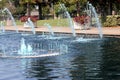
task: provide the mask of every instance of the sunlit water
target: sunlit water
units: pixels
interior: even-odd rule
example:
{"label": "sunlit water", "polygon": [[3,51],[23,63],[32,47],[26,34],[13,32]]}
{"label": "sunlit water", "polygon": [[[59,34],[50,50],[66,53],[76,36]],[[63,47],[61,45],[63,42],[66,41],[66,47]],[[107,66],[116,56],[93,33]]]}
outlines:
{"label": "sunlit water", "polygon": [[[56,56],[37,58],[21,58],[23,59],[17,58],[0,58],[0,80],[119,80],[120,78],[120,39],[116,38],[109,38],[99,39],[82,42],[83,41],[75,41],[72,39],[67,37],[67,38],[60,39],[60,43],[68,46],[68,50],[67,50],[66,54]],[[12,42],[9,42],[8,38],[12,36],[8,35],[10,36],[7,35],[6,39],[6,45],[9,44],[11,44],[9,46],[14,48],[15,47],[11,45],[14,44],[18,45],[18,49],[19,47],[19,39],[21,39],[20,36],[23,37],[28,40],[28,43],[39,43],[39,45],[43,41],[39,42],[40,38],[40,37],[29,36],[29,37],[19,35],[15,36],[15,35],[11,37],[15,37],[14,38]],[[1,36],[0,45],[5,44],[4,42],[5,41],[1,42],[3,39],[5,35],[3,36]],[[57,48],[52,48],[55,49],[59,49]],[[54,43],[54,40],[53,42],[50,43]],[[65,44],[64,42],[65,40]]]}

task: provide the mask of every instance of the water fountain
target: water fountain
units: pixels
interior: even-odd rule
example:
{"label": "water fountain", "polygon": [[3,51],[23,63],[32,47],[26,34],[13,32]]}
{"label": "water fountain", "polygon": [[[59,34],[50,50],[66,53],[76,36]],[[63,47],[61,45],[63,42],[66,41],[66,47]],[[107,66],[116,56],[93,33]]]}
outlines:
{"label": "water fountain", "polygon": [[102,26],[97,13],[94,6],[92,6],[92,4],[88,2],[87,5],[87,16],[88,14],[91,18],[95,18],[96,23],[96,27],[98,28],[99,35],[101,39],[103,37],[102,30]]}
{"label": "water fountain", "polygon": [[76,29],[80,29],[85,35],[82,36],[82,38],[87,35],[86,30],[92,28],[92,23],[93,23],[92,19],[94,19],[96,23],[95,22],[96,26],[95,26],[98,30],[98,34],[101,39],[103,37],[102,30],[101,21],[100,23],[99,18],[95,9],[92,5],[91,3],[87,2],[86,6],[87,6],[84,12],[84,15],[75,17],[74,17],[73,21],[74,19],[74,25]]}
{"label": "water fountain", "polygon": [[4,33],[5,32],[5,28],[4,25],[5,27],[4,22],[5,24],[4,19],[4,12],[3,14],[2,10],[0,10],[0,16],[1,18],[0,23],[0,27],[1,33]]}
{"label": "water fountain", "polygon": [[73,35],[75,38],[76,35],[74,27],[72,18],[71,17],[64,4],[60,4],[60,8],[64,11],[64,15],[66,15],[68,19],[69,26],[71,29]]}
{"label": "water fountain", "polygon": [[33,34],[36,34],[35,30],[35,26],[33,22],[32,22],[30,18],[28,18],[27,24],[31,27]]}
{"label": "water fountain", "polygon": [[50,35],[54,36],[54,33],[51,26],[47,23],[46,23],[43,25],[47,27],[50,34]]}
{"label": "water fountain", "polygon": [[[118,80],[120,79],[119,75],[119,70],[120,54],[119,56],[120,51],[119,46],[120,48],[120,39],[116,38],[111,38],[94,40],[94,38],[91,42],[85,41],[86,39],[81,38],[81,42],[75,41],[74,42],[75,38],[71,37],[71,33],[69,39],[67,34],[61,37],[66,37],[67,35],[67,38],[60,38],[52,39],[46,38],[38,34],[32,35],[21,35],[21,33],[17,33],[7,35],[9,34],[0,35],[0,80],[44,80],[42,79],[51,80],[101,80]],[[13,59],[15,58],[30,58],[28,59]],[[65,54],[66,55],[61,55],[61,54]],[[52,35],[52,30],[51,33]],[[56,56],[59,55],[61,56]],[[51,56],[53,57],[48,57]]]}
{"label": "water fountain", "polygon": [[[8,45],[10,46],[8,47],[9,46],[5,47],[3,44],[2,46],[2,50],[3,56],[1,57],[8,57],[23,58],[27,58],[40,57],[53,56],[62,54],[67,53],[68,53],[68,48],[70,44],[71,46],[71,43],[78,42],[78,41],[86,43],[85,42],[91,41],[96,39],[90,39],[78,38],[80,39],[74,38],[76,35],[75,31],[73,27],[73,23],[71,18],[69,14],[64,5],[65,4],[62,4],[60,5],[62,9],[63,9],[65,13],[68,18],[69,25],[71,26],[72,32],[72,33],[74,37],[66,37],[65,39],[65,36],[60,37],[55,35],[50,25],[46,23],[44,24],[48,29],[49,33],[53,36],[45,37],[47,36],[31,35],[21,35],[20,33],[13,36],[14,35],[5,35],[8,36],[8,38],[7,40],[11,40],[9,41],[4,43]],[[32,30],[33,34],[36,34],[33,22],[32,22],[29,17],[28,19],[28,23]],[[12,39],[16,38],[14,37],[18,37],[13,44],[9,44],[13,42],[10,42],[13,41]],[[9,50],[11,51],[10,53],[8,52],[7,51],[8,48],[13,48]],[[14,43],[20,43],[18,47],[16,44],[15,44]],[[13,49],[14,47],[14,51]]]}
{"label": "water fountain", "polygon": [[[8,34],[0,35],[1,38],[0,43],[0,57],[7,58],[34,58],[39,57],[54,56],[63,54],[67,53],[68,49],[68,45],[69,47],[68,43],[70,42],[66,42],[65,44],[66,39],[63,43],[63,39],[61,38],[57,38],[53,39],[45,38],[44,36],[34,35],[23,35],[20,33],[18,34],[14,34],[6,35]],[[14,44],[13,42],[14,40]]]}
{"label": "water fountain", "polygon": [[[14,35],[4,35],[9,37],[7,38],[9,39],[6,39],[11,41],[6,42],[8,41],[6,41],[4,45],[3,44],[4,43],[0,43],[2,44],[2,49],[1,48],[3,55],[2,57],[6,56],[7,57],[17,57],[22,58],[22,57],[24,58],[39,57],[51,56],[58,55],[66,53],[68,53],[68,49],[69,45],[72,45],[70,44],[76,42],[80,41],[78,42],[83,42],[85,43],[89,41],[96,40],[98,39],[87,39],[81,38],[77,39],[78,37],[76,39],[76,34],[73,26],[73,22],[71,17],[70,16],[70,15],[67,10],[64,4],[60,4],[60,8],[63,10],[65,15],[68,19],[67,19],[69,23],[69,25],[72,31],[72,33],[74,37],[70,37],[70,36],[65,38],[65,36],[60,36],[62,37],[58,36],[56,38],[56,36],[53,31],[51,26],[47,23],[43,24],[48,28],[48,33],[49,31],[50,35],[49,37],[36,35],[21,35],[21,33],[17,34],[13,36]],[[29,17],[27,22],[30,27],[31,27],[33,34],[36,34],[35,29],[35,27],[33,23],[30,19]],[[7,8],[6,8],[2,11],[9,13],[9,14],[11,17],[12,21],[14,21],[14,20],[11,14]],[[1,21],[1,27],[4,33],[4,28]],[[15,41],[13,44],[9,44],[13,42],[10,42],[15,38],[17,38],[13,41]],[[8,49],[11,48],[10,51],[12,52],[7,52],[7,48]],[[18,47],[16,44],[15,44],[14,43],[20,43]],[[90,4],[90,9],[94,7],[93,6],[92,7],[90,3],[89,6]],[[5,48],[5,44],[10,45],[6,47]],[[93,8],[92,11],[94,11],[94,14],[95,12]],[[102,35],[100,35],[101,37],[102,39]],[[97,17],[97,16],[98,15],[94,16]],[[17,29],[16,32],[18,32]],[[15,37],[20,37],[18,38]]]}
{"label": "water fountain", "polygon": [[[80,79],[85,80],[85,79],[92,80],[104,80],[117,79],[119,80],[119,64],[118,64],[120,60],[118,54],[120,51],[118,47],[120,46],[119,41],[120,43],[120,39],[116,38],[110,40],[108,39],[104,41],[105,40],[94,41],[85,43],[75,42],[71,43],[68,47],[68,48],[63,44],[61,47],[64,51],[65,47],[67,49],[68,49],[67,54],[59,56],[46,57],[42,58],[37,58],[31,59],[33,58],[25,59],[15,59],[7,58],[5,59],[1,58],[0,61],[0,75],[1,75],[0,79],[3,80],[7,80],[8,78],[12,80],[18,80],[16,79],[23,80],[31,80],[35,79],[35,80],[39,79],[44,80],[42,79],[47,79],[66,80],[73,80],[71,79],[78,80]],[[33,51],[35,46],[38,47],[43,47],[40,49],[46,49],[48,45],[44,42],[48,41],[49,46],[50,48],[48,49],[52,51],[54,46],[61,44],[61,42],[54,45],[55,42],[50,40],[42,40],[37,37],[38,40],[34,41],[35,39],[32,41],[34,45],[33,49]],[[29,44],[28,43],[29,38],[26,38],[25,36],[25,44]],[[62,40],[60,41],[64,41],[66,40]],[[112,51],[112,52],[109,51],[113,50]],[[10,73],[13,72],[13,74]],[[9,75],[4,75],[7,74]],[[1,43],[1,39],[0,41]],[[117,70],[116,68],[117,66]]]}
{"label": "water fountain", "polygon": [[26,46],[25,41],[25,39],[23,38],[21,39],[20,50],[18,51],[18,55],[19,54],[23,56],[29,56],[34,54],[33,51],[32,46],[28,44]]}
{"label": "water fountain", "polygon": [[12,15],[8,8],[3,8],[5,9],[1,11],[4,13],[5,11],[10,18],[12,22],[12,24],[14,27],[17,33],[18,33],[18,30],[15,20]]}
{"label": "water fountain", "polygon": [[3,21],[0,21],[0,27],[2,31],[3,34],[5,32],[4,25]]}

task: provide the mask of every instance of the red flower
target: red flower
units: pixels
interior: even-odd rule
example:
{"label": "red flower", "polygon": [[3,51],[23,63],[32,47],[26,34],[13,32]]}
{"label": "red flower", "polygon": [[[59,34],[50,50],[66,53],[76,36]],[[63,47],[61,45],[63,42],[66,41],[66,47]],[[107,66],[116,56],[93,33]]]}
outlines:
{"label": "red flower", "polygon": [[35,22],[39,19],[38,18],[37,16],[23,16],[20,18],[21,22],[26,22],[28,19],[29,17],[31,20],[31,21]]}
{"label": "red flower", "polygon": [[73,18],[73,22],[74,21],[80,24],[84,24],[88,22],[87,21],[91,18],[89,17],[88,19],[88,16],[87,16],[81,15],[83,16],[78,16]]}

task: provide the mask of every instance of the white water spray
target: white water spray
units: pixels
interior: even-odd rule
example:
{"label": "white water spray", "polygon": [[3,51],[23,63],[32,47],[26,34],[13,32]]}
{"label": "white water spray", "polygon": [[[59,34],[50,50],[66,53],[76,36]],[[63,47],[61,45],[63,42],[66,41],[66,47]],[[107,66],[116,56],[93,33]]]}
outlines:
{"label": "white water spray", "polygon": [[66,8],[64,4],[60,4],[61,9],[63,9],[64,10],[66,15],[68,18],[69,25],[72,31],[73,36],[75,37],[76,35],[73,23],[72,19]]}
{"label": "white water spray", "polygon": [[44,25],[48,28],[49,33],[53,36],[54,36],[54,33],[51,26],[49,24],[45,23]]}
{"label": "white water spray", "polygon": [[1,12],[7,12],[7,13],[10,17],[12,21],[12,23],[14,27],[15,28],[17,33],[18,33],[18,28],[17,28],[15,20],[12,15],[8,8],[3,8],[5,9]]}
{"label": "white water spray", "polygon": [[28,56],[33,54],[33,50],[31,45],[27,44],[26,46],[25,39],[23,38],[21,39],[20,50],[18,51],[18,55],[19,54],[23,56]]}
{"label": "white water spray", "polygon": [[33,23],[29,17],[28,20],[28,25],[31,27],[33,34],[36,34],[35,29],[35,27]]}
{"label": "white water spray", "polygon": [[0,27],[3,33],[5,32],[5,30],[3,21],[0,22]]}
{"label": "white water spray", "polygon": [[87,12],[88,15],[92,17],[91,15],[93,15],[94,18],[95,16],[96,23],[97,28],[98,26],[98,30],[100,38],[104,37],[103,36],[102,30],[101,23],[99,20],[98,14],[97,13],[95,9],[92,5],[92,3],[91,5],[88,1],[87,5],[87,9],[89,10],[86,10],[90,12]]}

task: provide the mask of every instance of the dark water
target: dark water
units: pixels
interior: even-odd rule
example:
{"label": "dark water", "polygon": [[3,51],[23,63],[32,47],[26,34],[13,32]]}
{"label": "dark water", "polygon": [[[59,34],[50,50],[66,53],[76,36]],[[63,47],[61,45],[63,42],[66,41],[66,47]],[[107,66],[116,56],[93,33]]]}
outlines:
{"label": "dark water", "polygon": [[[62,55],[49,57],[37,58],[22,59],[8,58],[0,58],[0,80],[120,80],[120,39],[116,38],[105,38],[101,40],[94,40],[83,42],[79,41],[79,42],[67,40],[65,42],[68,47],[68,49],[67,53]],[[17,44],[16,42],[15,44]]]}

